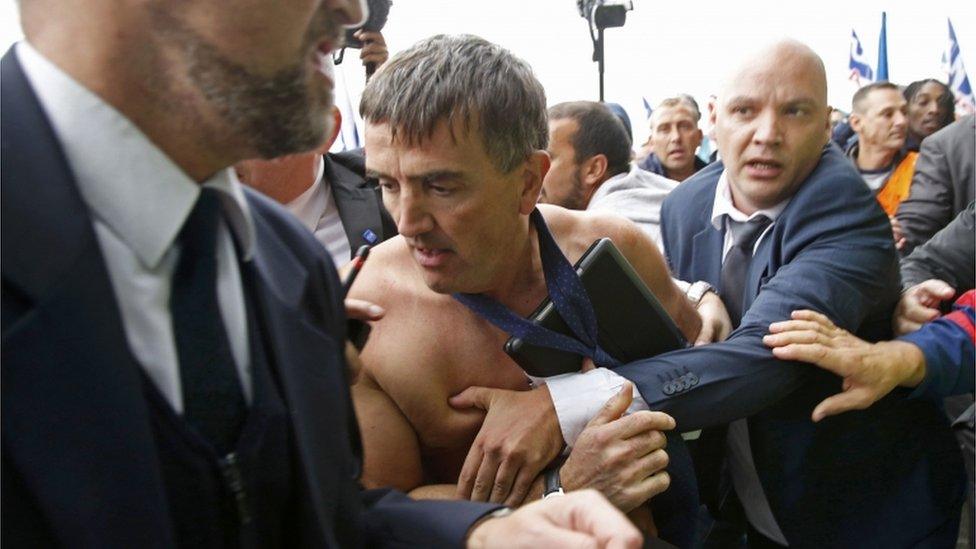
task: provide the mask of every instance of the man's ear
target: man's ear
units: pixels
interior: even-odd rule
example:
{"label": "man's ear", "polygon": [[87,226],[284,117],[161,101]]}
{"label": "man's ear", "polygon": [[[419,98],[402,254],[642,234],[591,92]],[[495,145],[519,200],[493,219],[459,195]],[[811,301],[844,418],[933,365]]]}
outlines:
{"label": "man's ear", "polygon": [[579,168],[580,179],[586,188],[593,188],[601,183],[606,177],[608,165],[608,160],[605,154],[597,154],[585,160]]}
{"label": "man's ear", "polygon": [[848,122],[851,127],[855,133],[859,134],[863,128],[863,119],[857,114],[852,112],[848,118]]}
{"label": "man's ear", "polygon": [[531,153],[520,169],[522,170],[522,186],[519,203],[520,205],[519,209],[520,213],[527,215],[531,213],[536,206],[542,187],[542,183],[551,165],[551,161],[547,152],[538,150]]}

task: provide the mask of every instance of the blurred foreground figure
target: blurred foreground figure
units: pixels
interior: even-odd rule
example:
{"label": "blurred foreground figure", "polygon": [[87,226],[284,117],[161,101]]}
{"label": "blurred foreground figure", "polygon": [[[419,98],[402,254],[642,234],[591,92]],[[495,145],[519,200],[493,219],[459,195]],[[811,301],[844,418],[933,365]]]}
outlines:
{"label": "blurred foreground figure", "polygon": [[497,506],[459,502],[417,502],[391,491],[362,492],[357,483],[361,453],[343,356],[345,321],[336,273],[322,246],[278,205],[240,185],[229,165],[247,158],[270,158],[315,149],[331,131],[332,82],[323,68],[344,27],[363,19],[359,1],[229,3],[204,0],[175,6],[167,2],[23,0],[20,5],[26,38],[0,60],[2,251],[2,542],[10,547],[306,547],[514,545],[516,541],[538,545],[565,541],[638,546],[639,534],[601,498],[591,493],[493,519]]}

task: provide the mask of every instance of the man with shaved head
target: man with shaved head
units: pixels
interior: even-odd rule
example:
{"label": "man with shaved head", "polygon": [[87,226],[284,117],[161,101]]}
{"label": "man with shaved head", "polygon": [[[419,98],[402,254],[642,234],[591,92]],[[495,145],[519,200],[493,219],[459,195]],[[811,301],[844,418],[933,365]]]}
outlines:
{"label": "man with shaved head", "polygon": [[[667,257],[676,277],[707,281],[719,289],[736,328],[725,342],[681,350],[607,370],[601,368],[548,381],[547,392],[519,402],[525,418],[537,417],[535,410],[553,403],[562,433],[539,429],[539,437],[562,435],[571,446],[593,406],[624,379],[634,382],[642,405],[671,414],[681,431],[704,428],[696,450],[696,468],[705,503],[736,529],[736,543],[745,536],[750,547],[950,546],[954,541],[963,491],[962,462],[943,415],[934,401],[891,396],[869,410],[815,422],[811,416],[816,404],[841,392],[841,378],[799,363],[778,360],[762,343],[769,324],[786,318],[799,306],[819,311],[864,339],[875,340],[889,335],[891,314],[899,294],[896,255],[887,218],[842,151],[828,144],[829,115],[824,64],[806,45],[786,40],[764,49],[731,74],[710,113],[722,159],[679,185],[664,202],[661,228]],[[493,425],[492,415],[505,413],[490,406],[485,426]]]}

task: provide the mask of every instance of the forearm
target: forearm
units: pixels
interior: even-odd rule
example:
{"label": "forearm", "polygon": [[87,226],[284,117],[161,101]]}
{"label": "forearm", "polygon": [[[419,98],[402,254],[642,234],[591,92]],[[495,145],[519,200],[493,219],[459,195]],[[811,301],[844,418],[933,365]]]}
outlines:
{"label": "forearm", "polygon": [[[408,495],[413,499],[424,500],[457,500],[457,486],[454,484],[438,484],[421,486],[410,491]],[[515,506],[516,507],[541,499],[544,491],[544,480],[542,475],[538,475],[532,483],[524,500]]]}

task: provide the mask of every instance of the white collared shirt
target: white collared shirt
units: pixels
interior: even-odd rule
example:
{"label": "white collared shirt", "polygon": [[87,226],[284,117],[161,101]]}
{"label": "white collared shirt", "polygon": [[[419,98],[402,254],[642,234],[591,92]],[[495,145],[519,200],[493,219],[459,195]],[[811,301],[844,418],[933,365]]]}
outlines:
{"label": "white collared shirt", "polygon": [[331,183],[325,178],[324,159],[319,155],[315,180],[313,184],[300,195],[287,204],[286,208],[307,228],[326,249],[332,258],[337,269],[350,261],[351,255],[351,247],[339,213],[338,207],[331,191]]}
{"label": "white collared shirt", "polygon": [[[201,188],[142,133],[131,121],[52,63],[25,41],[16,44],[16,55],[63,148],[80,193],[90,212],[96,237],[101,250],[120,311],[127,342],[136,360],[177,413],[182,413],[183,406],[177,354],[169,305],[171,282],[180,251],[175,239],[195,204]],[[235,235],[246,260],[251,258],[254,238],[253,222],[241,187],[232,170],[221,170],[202,184],[220,192],[223,215],[217,235],[218,302],[246,400],[251,399],[251,381],[245,303],[234,241]]]}
{"label": "white collared shirt", "polygon": [[[572,446],[588,422],[601,408],[603,404],[618,392],[626,379],[607,368],[597,368],[589,372],[565,374],[546,379],[565,441]],[[729,445],[733,480],[746,508],[747,517],[754,526],[767,537],[785,544],[786,540],[775,521],[758,479],[748,441],[746,419],[741,419],[730,424]],[[718,230],[727,229],[728,221],[746,222],[762,214],[773,221],[757,240],[753,252],[773,227],[775,221],[788,204],[789,198],[771,208],[757,211],[750,215],[744,214],[734,206],[726,171],[722,172],[717,184],[712,208],[711,223]],[[633,393],[634,398],[626,413],[650,409],[634,385]],[[733,245],[731,230],[725,230],[722,260]]]}

